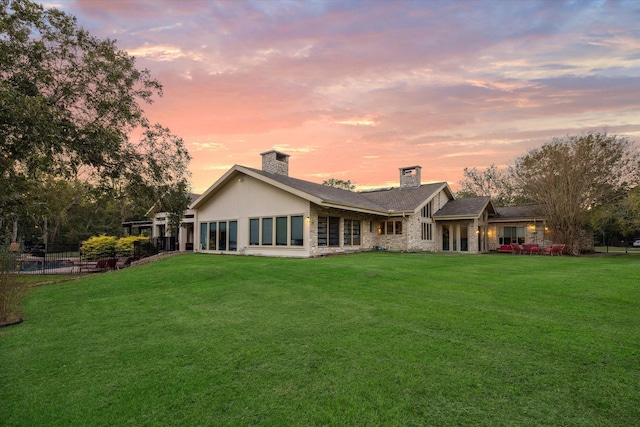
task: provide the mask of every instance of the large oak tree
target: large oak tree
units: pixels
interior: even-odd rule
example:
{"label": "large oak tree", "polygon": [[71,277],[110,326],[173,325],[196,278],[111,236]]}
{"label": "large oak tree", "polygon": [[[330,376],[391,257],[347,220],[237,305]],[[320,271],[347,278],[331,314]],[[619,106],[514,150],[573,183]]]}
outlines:
{"label": "large oak tree", "polygon": [[[115,197],[134,197],[144,194],[143,198],[160,202],[165,195],[172,194],[170,206],[180,213],[187,207],[188,173],[187,166],[190,158],[182,140],[160,125],[150,125],[141,106],[162,93],[162,85],[150,76],[150,71],[136,68],[135,59],[117,48],[115,40],[99,40],[77,25],[76,18],[55,9],[47,9],[28,0],[0,0],[0,183],[3,189],[0,195],[0,220],[21,215],[25,204],[24,193],[40,188],[52,176],[70,179],[80,178],[96,186],[113,188]],[[129,138],[135,133],[142,135],[136,143]],[[176,191],[185,193],[184,197],[174,198]]]}
{"label": "large oak tree", "polygon": [[566,244],[570,252],[577,253],[584,247],[581,237],[588,221],[589,212],[592,208],[612,202],[623,191],[637,184],[639,179],[640,167],[638,152],[633,143],[626,138],[601,132],[593,132],[586,134],[555,139],[539,148],[533,149],[515,160],[512,172],[514,178],[522,192],[539,204],[555,241]]}

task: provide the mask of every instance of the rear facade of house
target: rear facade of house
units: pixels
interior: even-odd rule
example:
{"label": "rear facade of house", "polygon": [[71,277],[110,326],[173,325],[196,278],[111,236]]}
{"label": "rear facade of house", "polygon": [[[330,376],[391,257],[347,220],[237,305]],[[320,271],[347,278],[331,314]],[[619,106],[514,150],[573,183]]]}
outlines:
{"label": "rear facade of house", "polygon": [[192,204],[189,211],[194,230],[191,242],[185,244],[186,248],[199,252],[294,257],[311,257],[340,253],[377,250],[416,252],[420,251],[474,253],[488,252],[497,244],[500,232],[489,220],[498,216],[489,197],[455,199],[447,183],[441,182],[421,184],[421,166],[399,167],[399,186],[359,192],[352,192],[289,177],[289,155],[273,150],[262,153],[262,170],[236,165],[229,170]]}

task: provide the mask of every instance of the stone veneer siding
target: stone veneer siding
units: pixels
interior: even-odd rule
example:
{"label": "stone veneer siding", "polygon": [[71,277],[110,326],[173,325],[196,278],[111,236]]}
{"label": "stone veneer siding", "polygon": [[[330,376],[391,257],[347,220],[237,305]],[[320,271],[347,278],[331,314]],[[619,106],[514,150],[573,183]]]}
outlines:
{"label": "stone veneer siding", "polygon": [[536,243],[543,248],[554,243],[550,240],[550,236],[546,235],[543,223],[537,222],[534,227],[534,222],[505,222],[503,223],[489,225],[489,249],[494,251],[497,250],[500,245],[498,232],[500,227],[525,227],[525,243],[530,244]]}
{"label": "stone veneer siding", "polygon": [[288,161],[289,155],[275,151],[270,151],[261,154],[262,158],[262,170],[264,171],[288,176]]}
{"label": "stone veneer siding", "polygon": [[[324,255],[368,251],[375,249],[375,238],[377,230],[374,222],[373,233],[370,226],[373,216],[360,213],[321,207],[315,204],[311,203],[310,210],[310,222],[309,226],[310,236],[310,256],[314,257]],[[340,246],[318,246],[317,242],[318,217],[340,217],[339,240]],[[361,241],[361,245],[344,245],[343,237],[344,233],[344,219],[360,220]]]}

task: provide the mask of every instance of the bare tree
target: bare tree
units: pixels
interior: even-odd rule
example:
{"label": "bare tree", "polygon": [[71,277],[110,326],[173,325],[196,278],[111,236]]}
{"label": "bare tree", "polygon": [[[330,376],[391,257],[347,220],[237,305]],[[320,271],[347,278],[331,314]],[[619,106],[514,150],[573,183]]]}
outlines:
{"label": "bare tree", "polygon": [[493,164],[483,171],[473,168],[464,168],[464,180],[459,181],[460,189],[455,195],[460,198],[490,196],[497,206],[509,206],[522,204],[527,202],[516,189],[513,184],[512,178],[508,169],[500,169],[494,164]]}
{"label": "bare tree", "polygon": [[512,172],[515,181],[521,190],[539,204],[555,240],[567,244],[567,250],[573,253],[579,253],[582,246],[580,239],[588,219],[588,210],[600,204],[607,203],[622,190],[638,183],[639,173],[639,155],[633,144],[626,138],[601,132],[555,139],[539,148],[533,149],[515,161]]}

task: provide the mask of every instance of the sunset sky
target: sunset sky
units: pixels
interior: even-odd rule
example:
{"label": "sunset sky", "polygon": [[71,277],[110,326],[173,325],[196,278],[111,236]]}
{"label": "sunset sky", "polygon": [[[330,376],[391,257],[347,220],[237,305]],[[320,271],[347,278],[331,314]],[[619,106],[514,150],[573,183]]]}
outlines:
{"label": "sunset sky", "polygon": [[58,8],[78,17],[78,24],[100,38],[117,39],[117,47],[136,57],[139,68],[147,68],[164,86],[164,96],[144,109],[152,122],[159,122],[184,139],[193,159],[191,165],[193,192],[202,192],[234,164],[260,168],[260,153],[275,148],[290,155],[289,175],[318,183],[330,177],[355,182],[359,189],[397,184],[399,167],[421,165],[423,182],[448,181],[455,190],[465,167],[485,168],[493,163],[500,166],[555,137],[605,129],[640,143],[640,1],[608,1],[270,1],[50,0],[43,5]]}

